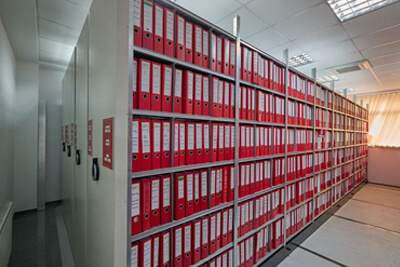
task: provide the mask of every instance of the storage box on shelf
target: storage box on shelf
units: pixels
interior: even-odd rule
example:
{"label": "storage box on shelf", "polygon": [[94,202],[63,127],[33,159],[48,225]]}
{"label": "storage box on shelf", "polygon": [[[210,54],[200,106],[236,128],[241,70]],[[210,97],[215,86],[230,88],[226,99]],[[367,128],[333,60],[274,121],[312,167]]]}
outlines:
{"label": "storage box on shelf", "polygon": [[[237,38],[168,1],[136,0],[134,26],[134,61],[132,141],[132,189],[131,230],[132,260],[141,264],[185,266],[228,265],[236,253],[239,266],[259,265],[326,210],[365,177],[366,158],[358,158],[365,155],[366,134],[353,132],[365,130],[367,126],[365,110],[308,77],[274,59],[243,41],[237,55]],[[235,197],[235,178],[237,183],[237,194]],[[236,69],[240,77],[236,81]]]}

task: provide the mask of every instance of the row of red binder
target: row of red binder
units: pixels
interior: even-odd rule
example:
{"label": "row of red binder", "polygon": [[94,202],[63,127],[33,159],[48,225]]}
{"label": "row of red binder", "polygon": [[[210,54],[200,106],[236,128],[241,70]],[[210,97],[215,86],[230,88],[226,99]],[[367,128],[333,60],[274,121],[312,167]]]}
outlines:
{"label": "row of red binder", "polygon": [[283,242],[284,220],[283,218],[276,221],[272,224],[272,229],[271,244],[271,248],[273,249],[277,249]]}
{"label": "row of red binder", "polygon": [[315,176],[314,187],[314,193],[316,194],[330,187],[331,185],[331,172],[329,171],[327,172],[321,173]]}
{"label": "row of red binder", "polygon": [[243,197],[260,191],[271,187],[271,160],[264,160],[266,161],[255,162],[257,163],[240,164],[239,167],[239,197]]}
{"label": "row of red binder", "polygon": [[309,223],[312,219],[312,203],[311,201],[307,203],[306,203],[300,207],[290,212],[287,217],[286,222],[286,236],[287,238],[291,236],[300,230],[305,225]]}
{"label": "row of red binder", "polygon": [[305,100],[311,103],[315,102],[314,101],[314,84],[312,81],[308,81],[302,78],[298,75],[290,71],[289,76],[288,95],[299,98],[300,99]]}
{"label": "row of red binder", "polygon": [[313,131],[311,130],[307,130],[297,129],[296,132],[296,151],[299,152],[312,150],[312,141]]}
{"label": "row of red binder", "polygon": [[314,180],[313,178],[309,178],[304,180],[291,184],[287,186],[286,195],[286,210],[288,210],[295,206],[297,204],[299,204],[308,199],[310,199],[313,197],[314,189],[313,182],[314,184]]}
{"label": "row of red binder", "polygon": [[314,203],[314,216],[317,216],[322,213],[331,206],[331,191],[329,190],[316,197]]}
{"label": "row of red binder", "polygon": [[284,93],[284,69],[273,62],[262,57],[259,53],[248,48],[242,45],[241,60],[241,68],[240,72],[242,80],[259,85],[260,86]]}
{"label": "row of red binder", "polygon": [[329,148],[331,147],[332,133],[331,131],[323,130],[316,130],[315,145],[316,150],[325,149],[325,148]]}
{"label": "row of red binder", "polygon": [[235,114],[234,115],[235,109],[235,87],[234,83],[230,82],[224,81],[215,77],[212,78],[211,103],[211,116],[217,117],[234,118]]}
{"label": "row of red binder", "polygon": [[313,154],[302,154],[304,155],[291,156],[287,158],[287,181],[291,181],[296,179],[299,178],[305,177],[311,174],[312,174]]}
{"label": "row of red binder", "polygon": [[318,108],[316,108],[315,111],[315,126],[318,127],[332,128],[332,122],[331,113],[333,112],[324,109]]}
{"label": "row of red binder", "polygon": [[331,159],[332,152],[330,151],[326,151],[322,152],[316,152],[314,161],[315,171],[316,172],[330,168],[332,164]]}
{"label": "row of red binder", "polygon": [[279,154],[284,153],[284,146],[285,128],[258,127],[242,125],[240,127],[240,146],[239,157],[244,158],[257,156],[261,156],[273,154]]}
{"label": "row of red binder", "polygon": [[194,264],[210,255],[214,254],[218,250],[224,247],[233,241],[233,207],[207,216],[177,227],[173,228],[173,266],[180,266],[185,267]]}
{"label": "row of red binder", "polygon": [[333,151],[333,165],[337,165],[345,162],[345,153],[344,149],[336,149],[334,150]]}
{"label": "row of red binder", "polygon": [[312,126],[312,107],[308,105],[301,103],[297,103],[293,101],[289,100],[288,101],[288,124],[295,125],[308,126]]}
{"label": "row of red binder", "polygon": [[339,133],[339,131],[335,131],[333,135],[333,141],[334,147],[341,147],[345,145],[345,133],[340,131]]}
{"label": "row of red binder", "polygon": [[324,106],[330,108],[332,108],[333,94],[333,93],[319,86],[317,86],[315,91],[316,105]]}
{"label": "row of red binder", "polygon": [[174,13],[174,11],[154,3],[150,0],[135,0],[134,25],[134,45],[139,46],[184,61],[228,75],[234,76],[236,69],[236,43],[225,38],[218,36],[214,33],[210,34],[208,30],[203,28],[199,25],[194,24],[187,20],[182,16]]}
{"label": "row of red binder", "polygon": [[208,265],[206,264],[202,266],[205,267],[203,266],[213,267],[219,266],[224,267],[233,266],[233,249],[229,249],[229,250],[219,255],[215,258],[209,261]]}

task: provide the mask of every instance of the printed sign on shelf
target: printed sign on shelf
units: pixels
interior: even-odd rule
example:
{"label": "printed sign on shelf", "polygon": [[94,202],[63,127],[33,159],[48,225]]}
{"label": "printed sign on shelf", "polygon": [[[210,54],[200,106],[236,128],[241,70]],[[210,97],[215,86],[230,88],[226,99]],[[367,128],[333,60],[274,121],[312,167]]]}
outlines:
{"label": "printed sign on shelf", "polygon": [[113,168],[113,122],[113,118],[103,119],[103,166],[112,170]]}
{"label": "printed sign on shelf", "polygon": [[92,156],[92,149],[93,151],[92,142],[92,128],[93,120],[89,120],[88,123],[88,155],[91,156]]}

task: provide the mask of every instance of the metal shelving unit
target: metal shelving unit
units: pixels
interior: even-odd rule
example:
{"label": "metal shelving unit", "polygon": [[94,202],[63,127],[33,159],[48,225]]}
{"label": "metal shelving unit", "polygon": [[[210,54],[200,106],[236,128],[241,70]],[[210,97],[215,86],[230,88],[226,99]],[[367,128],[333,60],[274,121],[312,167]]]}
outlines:
{"label": "metal shelving unit", "polygon": [[[311,78],[288,66],[289,51],[285,49],[284,54],[285,62],[281,62],[251,45],[241,40],[240,31],[240,16],[236,17],[234,21],[234,36],[170,1],[163,0],[154,1],[180,14],[201,25],[211,33],[223,35],[236,43],[236,72],[234,77],[224,74],[139,47],[133,45],[133,0],[130,0],[130,41],[132,48],[129,54],[132,61],[134,57],[143,57],[170,64],[174,70],[178,68],[195,71],[211,77],[215,77],[235,83],[236,89],[242,86],[250,87],[277,96],[285,98],[285,118],[284,123],[263,122],[239,119],[240,89],[235,91],[235,119],[230,118],[192,115],[170,112],[159,112],[148,110],[130,110],[129,117],[142,117],[168,120],[172,123],[177,120],[182,121],[212,122],[229,123],[235,126],[235,152],[233,160],[214,162],[151,170],[132,173],[131,168],[131,133],[129,134],[128,165],[128,201],[131,202],[131,184],[134,180],[167,174],[171,175],[172,186],[174,178],[171,174],[195,170],[207,169],[209,173],[211,168],[229,165],[234,166],[234,200],[194,214],[190,216],[161,225],[131,236],[131,208],[128,204],[128,242],[127,246],[128,256],[127,263],[130,267],[130,249],[132,243],[203,217],[215,212],[233,207],[233,241],[192,266],[200,266],[227,251],[233,248],[233,266],[237,266],[238,252],[238,243],[252,236],[262,229],[269,226],[269,253],[253,265],[259,266],[276,252],[287,245],[289,241],[311,224],[329,208],[315,216],[315,202],[317,197],[331,190],[331,198],[333,198],[333,187],[353,178],[356,174],[364,170],[364,167],[333,185],[331,179],[330,186],[298,204],[286,210],[287,186],[312,178],[321,173],[330,172],[332,180],[336,168],[365,157],[361,156],[347,162],[333,166],[333,151],[338,149],[351,148],[355,149],[364,144],[356,144],[348,146],[334,147],[335,132],[341,132],[366,133],[362,131],[349,131],[345,129],[335,129],[335,113],[344,115],[346,124],[348,113],[335,110],[335,101],[337,93],[316,81],[316,69]],[[250,231],[243,236],[238,237],[237,229],[239,224],[237,213],[239,204],[282,188],[285,200],[283,213],[270,220],[257,228]],[[239,164],[265,160],[272,160],[278,158],[284,158],[285,162],[284,184],[274,185],[268,188],[247,196],[239,198]],[[278,92],[240,79],[241,53],[242,45],[257,52],[263,57],[273,61],[284,69],[284,79],[285,93]],[[285,143],[284,153],[246,158],[239,158],[240,137],[240,125],[265,126],[281,128],[285,129]],[[314,103],[288,95],[288,83],[289,71],[293,72],[314,84]],[[303,154],[312,154],[312,173],[306,176],[287,181],[287,161],[289,156],[295,156]],[[312,217],[311,221],[303,225],[300,230],[288,237],[286,235],[286,225],[287,215],[291,212],[302,207],[310,202],[312,203]],[[304,151],[288,152],[288,128],[293,129],[305,129],[312,130],[312,150]],[[305,126],[288,124],[288,100],[305,104],[311,107],[312,126]],[[275,249],[271,249],[272,224],[283,218],[283,243]],[[332,127],[315,127],[315,113],[316,107],[330,112]],[[315,172],[315,163],[316,153],[331,151],[331,167]],[[326,130],[331,132],[330,148],[317,149],[315,136],[317,130]],[[332,108],[316,104],[316,86],[322,87],[326,92],[331,92]],[[133,86],[133,61],[130,66],[130,88]],[[173,240],[171,235],[171,252],[170,259],[173,259],[172,248]],[[171,190],[172,208],[173,213],[173,190]],[[353,118],[365,122],[366,120],[348,115]],[[353,190],[356,186],[351,190],[345,193],[342,198]],[[173,142],[171,142],[171,151],[173,151]],[[129,96],[129,101],[132,102],[132,96]],[[331,205],[335,204],[330,199]],[[128,128],[131,129],[131,121]]]}

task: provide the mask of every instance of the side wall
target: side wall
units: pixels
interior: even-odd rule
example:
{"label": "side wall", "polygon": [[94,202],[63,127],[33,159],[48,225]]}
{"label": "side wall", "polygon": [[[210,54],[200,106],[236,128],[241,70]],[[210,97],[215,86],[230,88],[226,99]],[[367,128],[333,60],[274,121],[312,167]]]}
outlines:
{"label": "side wall", "polygon": [[400,187],[400,148],[388,148],[368,147],[368,181],[372,183],[376,183],[381,184]]}
{"label": "side wall", "polygon": [[1,175],[0,182],[0,202],[13,200],[13,161],[14,149],[13,145],[14,143],[13,130],[14,110],[13,106],[15,97],[16,85],[16,63],[13,51],[10,44],[9,40],[1,20],[0,18],[0,97],[0,131],[1,135],[0,142],[0,171]]}

